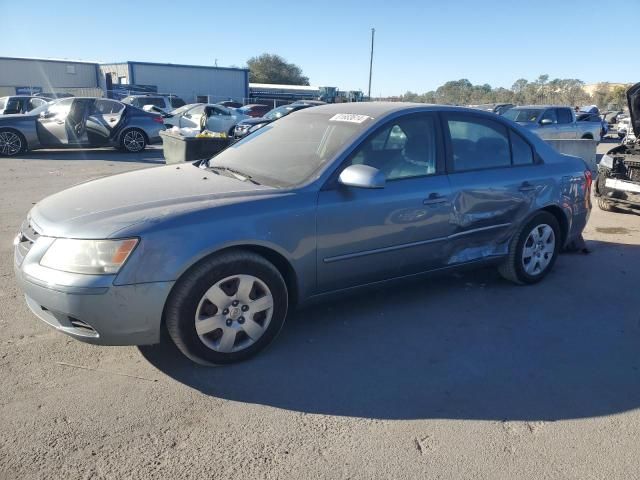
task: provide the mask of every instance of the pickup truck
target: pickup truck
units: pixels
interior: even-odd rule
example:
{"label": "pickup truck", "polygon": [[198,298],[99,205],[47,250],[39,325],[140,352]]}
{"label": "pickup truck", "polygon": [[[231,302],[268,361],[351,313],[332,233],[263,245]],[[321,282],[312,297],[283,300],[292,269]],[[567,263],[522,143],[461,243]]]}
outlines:
{"label": "pickup truck", "polygon": [[514,107],[504,112],[503,116],[531,130],[543,139],[589,139],[601,141],[601,124],[595,122],[577,121],[575,113],[572,108],[564,106],[550,106],[520,106]]}

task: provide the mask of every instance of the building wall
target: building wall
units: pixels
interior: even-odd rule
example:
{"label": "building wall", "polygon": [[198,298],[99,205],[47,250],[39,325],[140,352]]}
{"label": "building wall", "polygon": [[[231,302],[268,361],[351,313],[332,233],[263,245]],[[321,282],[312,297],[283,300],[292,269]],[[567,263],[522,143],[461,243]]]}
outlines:
{"label": "building wall", "polygon": [[99,66],[100,76],[99,80],[101,89],[106,90],[106,75],[111,72],[112,78],[114,84],[119,82],[128,84],[132,82],[130,80],[129,63],[116,63],[114,64],[100,64]]}
{"label": "building wall", "polygon": [[19,59],[0,57],[0,87],[40,87],[46,92],[65,88],[82,89],[86,88],[90,89],[98,87],[97,63],[85,63],[30,59]]}
{"label": "building wall", "polygon": [[131,62],[131,83],[142,85],[157,85],[159,93],[170,93],[178,95],[187,102],[195,102],[197,96],[209,96],[209,102],[215,102],[230,99],[241,101],[248,96],[248,71],[243,69],[229,69],[225,68],[172,65]]}

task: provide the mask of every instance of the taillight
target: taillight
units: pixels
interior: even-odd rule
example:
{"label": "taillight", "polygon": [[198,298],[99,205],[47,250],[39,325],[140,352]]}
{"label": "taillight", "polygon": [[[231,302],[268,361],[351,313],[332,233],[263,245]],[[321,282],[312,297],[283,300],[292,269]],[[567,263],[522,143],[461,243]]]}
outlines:
{"label": "taillight", "polygon": [[586,192],[588,195],[591,191],[592,183],[593,182],[592,173],[588,168],[584,173],[586,184]]}
{"label": "taillight", "polygon": [[158,123],[163,124],[163,118],[159,116],[153,116],[152,118],[154,122]]}

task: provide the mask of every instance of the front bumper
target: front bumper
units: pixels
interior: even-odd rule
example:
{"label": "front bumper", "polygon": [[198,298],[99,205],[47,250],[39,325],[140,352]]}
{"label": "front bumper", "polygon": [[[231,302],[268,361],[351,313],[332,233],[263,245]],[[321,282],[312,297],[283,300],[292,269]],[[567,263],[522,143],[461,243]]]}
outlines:
{"label": "front bumper", "polygon": [[14,271],[18,285],[24,293],[27,305],[36,316],[52,327],[81,341],[103,345],[145,345],[159,342],[163,309],[174,282],[162,282],[127,285],[113,285],[114,276],[104,276],[71,274],[52,270],[39,265],[38,251],[28,253],[24,260],[17,252],[14,261]]}
{"label": "front bumper", "polygon": [[602,197],[607,199],[615,203],[625,204],[635,206],[640,206],[640,183],[614,178],[609,178],[600,173],[598,180],[597,178],[598,187],[597,194]]}

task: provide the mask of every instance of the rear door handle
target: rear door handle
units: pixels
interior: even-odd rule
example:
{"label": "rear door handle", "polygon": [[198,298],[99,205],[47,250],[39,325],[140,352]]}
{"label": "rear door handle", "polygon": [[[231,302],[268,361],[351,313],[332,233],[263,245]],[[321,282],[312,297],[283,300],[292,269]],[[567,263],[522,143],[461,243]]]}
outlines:
{"label": "rear door handle", "polygon": [[437,193],[431,193],[427,198],[423,200],[423,205],[430,205],[443,204],[448,202],[447,197],[441,195]]}
{"label": "rear door handle", "polygon": [[518,190],[522,192],[526,192],[531,191],[536,189],[536,186],[526,181],[522,183]]}

